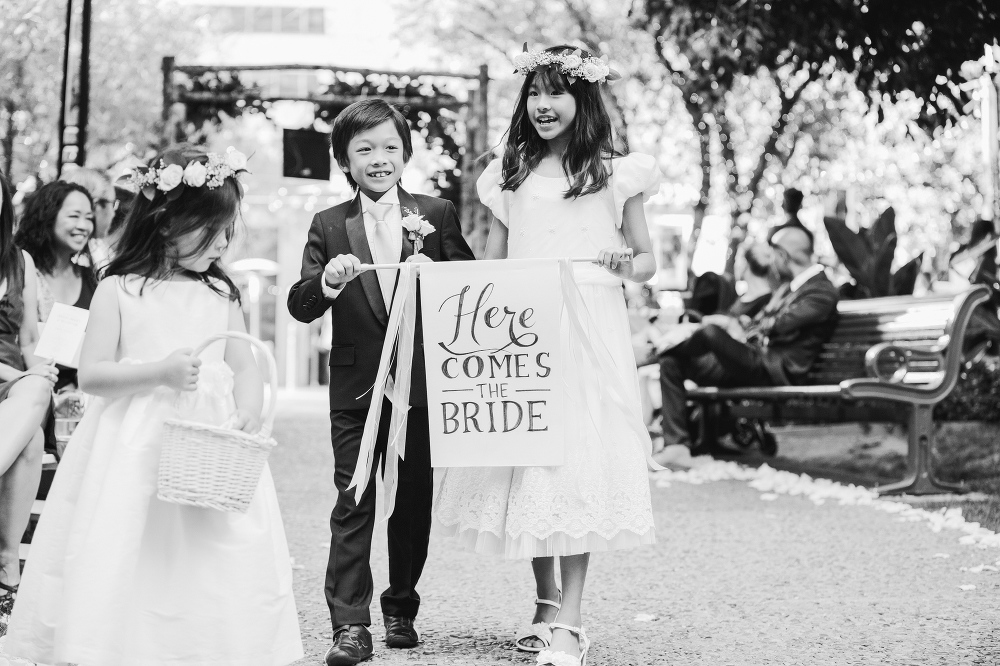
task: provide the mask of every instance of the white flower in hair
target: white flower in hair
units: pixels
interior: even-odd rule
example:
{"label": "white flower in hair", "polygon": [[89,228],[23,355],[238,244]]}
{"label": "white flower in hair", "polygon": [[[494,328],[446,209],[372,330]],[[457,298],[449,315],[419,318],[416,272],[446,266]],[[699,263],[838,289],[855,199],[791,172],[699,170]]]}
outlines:
{"label": "white flower in hair", "polygon": [[165,193],[167,199],[172,201],[182,194],[186,187],[215,189],[222,186],[229,177],[238,180],[239,175],[245,171],[248,159],[244,154],[230,147],[226,154],[206,153],[204,158],[196,158],[183,165],[178,162],[178,155],[172,153],[166,158],[174,163],[166,164],[164,159],[160,159],[154,165],[134,167],[124,178],[148,199],[153,200],[158,190]]}
{"label": "white flower in hair", "polygon": [[225,161],[226,165],[230,167],[234,172],[246,169],[248,157],[241,152],[232,147],[229,147],[226,152]]}
{"label": "white flower in hair", "polygon": [[528,66],[532,58],[531,54],[527,53],[519,53],[514,57],[513,62],[516,69],[520,69]]}
{"label": "white flower in hair", "polygon": [[196,187],[200,187],[205,184],[207,177],[207,168],[200,161],[191,161],[185,168],[183,172],[183,181],[185,185]]}
{"label": "white flower in hair", "polygon": [[180,165],[172,164],[159,171],[156,187],[162,191],[167,192],[172,190],[182,183],[184,174],[184,170]]}
{"label": "white flower in hair", "polygon": [[581,75],[584,79],[591,82],[595,82],[601,78],[601,72],[600,68],[596,63],[591,61],[584,64],[583,63]]}
{"label": "white flower in hair", "polygon": [[570,52],[528,51],[526,42],[523,47],[523,52],[514,56],[513,61],[515,72],[526,75],[539,68],[551,66],[570,79],[571,85],[578,77],[592,83],[603,83],[621,78],[620,74],[609,67],[606,61],[606,56],[600,59],[592,56],[584,56],[584,52],[579,49]]}

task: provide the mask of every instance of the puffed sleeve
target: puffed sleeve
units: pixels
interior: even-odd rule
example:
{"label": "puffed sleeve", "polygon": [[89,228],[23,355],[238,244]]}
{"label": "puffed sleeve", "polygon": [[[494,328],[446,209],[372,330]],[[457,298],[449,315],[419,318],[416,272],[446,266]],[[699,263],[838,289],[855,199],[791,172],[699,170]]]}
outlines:
{"label": "puffed sleeve", "polygon": [[612,189],[617,210],[617,224],[621,226],[624,205],[629,198],[642,194],[644,202],[659,191],[662,179],[662,175],[653,156],[639,153],[632,153],[613,161],[611,178],[612,182]]}
{"label": "puffed sleeve", "polygon": [[502,159],[493,159],[485,169],[477,181],[477,191],[481,202],[490,209],[493,214],[504,226],[508,226],[509,198],[512,192],[502,190]]}

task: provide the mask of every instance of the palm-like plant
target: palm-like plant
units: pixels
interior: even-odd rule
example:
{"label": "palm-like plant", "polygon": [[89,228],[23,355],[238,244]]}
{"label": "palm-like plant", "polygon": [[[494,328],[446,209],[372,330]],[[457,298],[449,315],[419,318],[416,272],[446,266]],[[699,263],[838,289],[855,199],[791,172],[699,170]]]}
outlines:
{"label": "palm-like plant", "polygon": [[849,228],[842,217],[824,217],[824,223],[835,252],[854,280],[854,284],[841,291],[843,296],[856,299],[912,294],[923,256],[922,252],[892,273],[891,268],[897,244],[894,210],[890,207],[881,214],[869,229],[862,228],[856,232]]}

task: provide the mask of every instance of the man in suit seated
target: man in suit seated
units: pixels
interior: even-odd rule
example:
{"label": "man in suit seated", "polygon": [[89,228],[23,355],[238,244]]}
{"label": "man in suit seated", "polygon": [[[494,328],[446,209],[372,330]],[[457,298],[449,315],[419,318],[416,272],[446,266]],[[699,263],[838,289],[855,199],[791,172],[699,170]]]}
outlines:
{"label": "man in suit seated", "polygon": [[803,229],[788,227],[777,231],[770,242],[773,252],[773,268],[782,283],[770,301],[751,323],[746,332],[745,341],[739,340],[717,324],[707,323],[697,329],[685,340],[662,352],[659,361],[662,398],[663,432],[665,448],[674,445],[691,446],[687,427],[685,381],[689,379],[702,386],[715,386],[724,388],[789,385],[801,383],[834,327],[837,313],[838,292],[826,276],[822,266],[814,261],[811,237]]}

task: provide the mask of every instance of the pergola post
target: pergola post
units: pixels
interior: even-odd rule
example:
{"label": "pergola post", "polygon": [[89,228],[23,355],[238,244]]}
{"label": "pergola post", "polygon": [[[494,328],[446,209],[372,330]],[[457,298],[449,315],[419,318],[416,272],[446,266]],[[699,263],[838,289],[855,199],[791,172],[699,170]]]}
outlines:
{"label": "pergola post", "polygon": [[173,80],[173,76],[175,65],[175,58],[172,56],[165,56],[162,60],[161,71],[162,69],[162,97],[161,120],[162,125],[161,134],[161,142],[164,147],[173,142],[175,134],[171,120],[172,108],[176,101]]}
{"label": "pergola post", "polygon": [[467,109],[466,128],[467,141],[462,158],[461,217],[462,231],[476,255],[481,257],[485,249],[489,223],[489,216],[485,207],[479,204],[476,188],[476,182],[483,169],[481,158],[488,149],[488,88],[489,82],[488,67],[482,64],[477,78],[479,87],[471,93]]}

